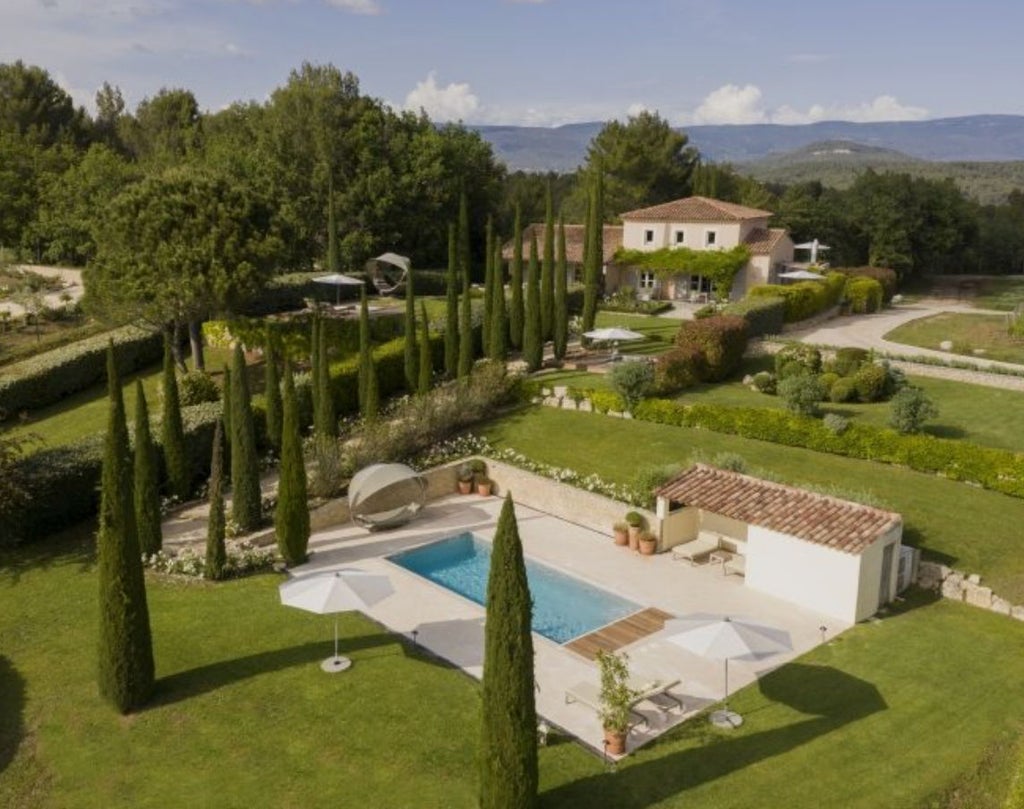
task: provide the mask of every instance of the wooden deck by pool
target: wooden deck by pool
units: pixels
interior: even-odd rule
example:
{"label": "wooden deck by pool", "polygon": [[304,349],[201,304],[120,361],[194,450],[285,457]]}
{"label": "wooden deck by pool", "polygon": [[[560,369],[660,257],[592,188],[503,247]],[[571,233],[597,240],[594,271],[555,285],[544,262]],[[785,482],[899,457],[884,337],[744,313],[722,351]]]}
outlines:
{"label": "wooden deck by pool", "polygon": [[565,647],[591,660],[595,660],[598,650],[614,651],[661,630],[666,622],[676,616],[655,608],[646,608],[629,616],[569,642]]}

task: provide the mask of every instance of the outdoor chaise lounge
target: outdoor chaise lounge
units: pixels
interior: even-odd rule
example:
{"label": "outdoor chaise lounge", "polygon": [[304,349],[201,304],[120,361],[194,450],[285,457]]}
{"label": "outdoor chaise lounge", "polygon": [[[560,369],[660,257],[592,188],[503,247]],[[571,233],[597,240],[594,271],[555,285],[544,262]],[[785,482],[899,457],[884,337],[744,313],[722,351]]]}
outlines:
{"label": "outdoor chaise lounge", "polygon": [[[679,679],[657,680],[634,675],[629,679],[629,685],[637,694],[630,706],[630,714],[635,720],[629,727],[630,732],[637,726],[648,724],[646,716],[633,709],[642,702],[649,701],[663,711],[670,710],[672,706],[666,706],[655,700],[655,698],[662,698],[670,701],[681,710],[685,707],[683,701],[668,692],[669,690],[680,683]],[[599,686],[589,682],[579,682],[565,690],[565,704],[580,703],[599,713],[601,709]]]}
{"label": "outdoor chaise lounge", "polygon": [[695,565],[698,557],[706,556],[721,547],[721,535],[707,531],[700,531],[695,539],[672,548],[672,558],[676,560],[684,559]]}
{"label": "outdoor chaise lounge", "polygon": [[723,570],[724,574],[734,573],[745,577],[745,556],[739,554],[735,554],[723,563]]}

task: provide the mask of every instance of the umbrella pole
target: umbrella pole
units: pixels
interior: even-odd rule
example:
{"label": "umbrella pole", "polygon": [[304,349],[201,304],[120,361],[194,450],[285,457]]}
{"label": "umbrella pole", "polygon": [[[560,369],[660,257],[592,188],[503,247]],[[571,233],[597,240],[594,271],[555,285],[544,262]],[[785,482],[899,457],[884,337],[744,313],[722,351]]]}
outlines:
{"label": "umbrella pole", "polygon": [[727,712],[728,708],[728,699],[729,695],[728,678],[728,658],[725,658],[725,695],[723,703],[723,707]]}
{"label": "umbrella pole", "polygon": [[334,657],[337,658],[338,656],[338,620],[336,616],[334,624]]}

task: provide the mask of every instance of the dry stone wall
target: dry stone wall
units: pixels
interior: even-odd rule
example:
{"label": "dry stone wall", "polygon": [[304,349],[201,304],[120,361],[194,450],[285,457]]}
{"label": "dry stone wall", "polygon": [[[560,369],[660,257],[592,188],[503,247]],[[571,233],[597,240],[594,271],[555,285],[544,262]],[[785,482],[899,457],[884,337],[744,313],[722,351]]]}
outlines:
{"label": "dry stone wall", "polygon": [[938,563],[922,561],[919,567],[917,584],[923,588],[939,592],[943,598],[962,602],[1020,620],[1024,622],[1024,605],[1015,605],[994,593],[991,587],[983,585],[979,574],[967,574]]}

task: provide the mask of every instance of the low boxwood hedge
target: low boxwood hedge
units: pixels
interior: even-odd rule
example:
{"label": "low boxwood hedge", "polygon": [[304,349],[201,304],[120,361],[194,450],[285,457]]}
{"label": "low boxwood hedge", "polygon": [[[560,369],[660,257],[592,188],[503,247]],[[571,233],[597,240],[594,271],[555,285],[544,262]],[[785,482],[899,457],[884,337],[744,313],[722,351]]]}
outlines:
{"label": "low boxwood hedge", "polygon": [[729,304],[723,308],[722,313],[743,317],[748,323],[749,337],[755,337],[780,334],[785,321],[786,303],[782,297],[769,295],[765,297],[745,298],[739,301]]}
{"label": "low boxwood hedge", "polygon": [[162,355],[162,336],[160,332],[136,326],[126,326],[41,354],[24,361],[0,369],[0,419],[51,405],[65,397],[90,387],[103,380],[106,373],[106,355],[108,344],[112,339],[119,372],[124,376],[158,361]]}

